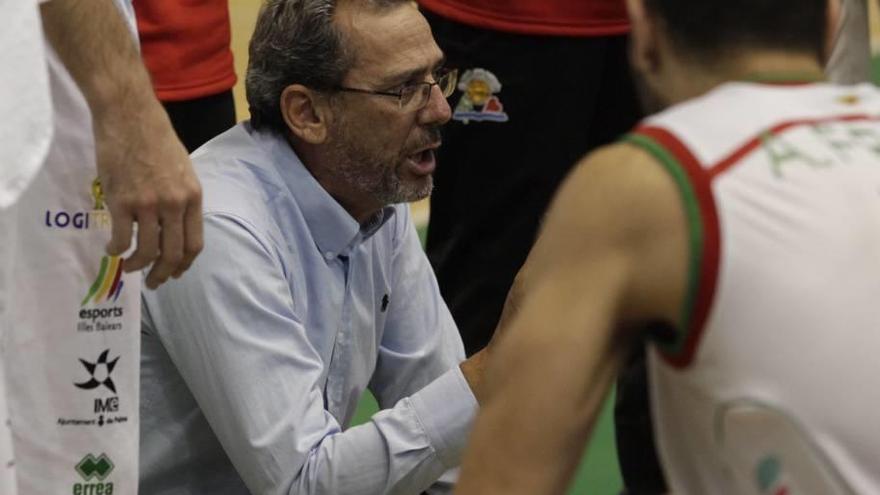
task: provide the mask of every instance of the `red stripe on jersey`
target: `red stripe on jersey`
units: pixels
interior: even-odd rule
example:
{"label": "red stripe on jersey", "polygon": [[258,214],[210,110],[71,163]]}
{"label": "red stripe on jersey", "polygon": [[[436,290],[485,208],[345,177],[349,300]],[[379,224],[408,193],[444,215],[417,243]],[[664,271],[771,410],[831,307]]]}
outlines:
{"label": "red stripe on jersey", "polygon": [[880,117],[863,114],[854,114],[822,118],[797,120],[781,123],[754,137],[739,147],[731,154],[708,169],[708,174],[710,180],[723,173],[739,162],[746,156],[760,146],[762,142],[762,136],[768,134],[777,135],[789,129],[805,125],[815,125],[833,122],[847,122],[865,120],[880,121]]}
{"label": "red stripe on jersey", "polygon": [[694,302],[686,331],[686,341],[681,351],[674,354],[662,353],[666,361],[674,367],[683,368],[691,363],[695,355],[703,333],[714,298],[717,282],[720,257],[720,231],[717,211],[711,187],[711,178],[702,167],[698,160],[680,140],[664,128],[646,126],[637,128],[634,132],[650,138],[660,144],[678,160],[688,177],[697,199],[703,231],[703,250],[700,262],[700,272],[697,285],[697,294]]}

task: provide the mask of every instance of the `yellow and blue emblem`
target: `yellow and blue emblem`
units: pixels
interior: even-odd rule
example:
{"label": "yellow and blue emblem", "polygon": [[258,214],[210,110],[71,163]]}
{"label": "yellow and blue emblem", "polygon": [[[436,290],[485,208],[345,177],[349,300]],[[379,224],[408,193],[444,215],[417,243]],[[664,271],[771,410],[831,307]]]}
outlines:
{"label": "yellow and blue emblem", "polygon": [[455,108],[452,118],[465,124],[474,121],[508,122],[509,118],[500,100],[495,94],[501,91],[502,85],[496,76],[488,70],[481,68],[473,68],[464,72],[460,79],[457,87],[463,93]]}

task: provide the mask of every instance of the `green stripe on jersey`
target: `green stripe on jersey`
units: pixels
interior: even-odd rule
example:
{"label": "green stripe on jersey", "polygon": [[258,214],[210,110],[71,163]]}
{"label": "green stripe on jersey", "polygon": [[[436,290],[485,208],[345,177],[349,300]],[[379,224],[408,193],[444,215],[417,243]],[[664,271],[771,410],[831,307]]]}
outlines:
{"label": "green stripe on jersey", "polygon": [[688,333],[692,330],[690,326],[692,316],[699,289],[700,270],[703,257],[704,237],[704,226],[698,200],[693,187],[682,165],[668,150],[652,138],[637,134],[627,134],[621,139],[644,149],[657,159],[670,174],[678,187],[682,200],[689,227],[689,244],[690,250],[687,285],[684,304],[681,310],[679,323],[680,329],[673,342],[657,342],[658,347],[668,354],[677,355],[684,351]]}

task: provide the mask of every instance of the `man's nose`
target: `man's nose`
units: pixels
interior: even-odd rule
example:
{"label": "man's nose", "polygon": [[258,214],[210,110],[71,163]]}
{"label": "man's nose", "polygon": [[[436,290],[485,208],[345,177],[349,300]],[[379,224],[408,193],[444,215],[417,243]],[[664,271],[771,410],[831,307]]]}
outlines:
{"label": "man's nose", "polygon": [[451,109],[446,97],[443,94],[439,87],[435,85],[431,89],[429,100],[425,107],[419,112],[419,123],[423,125],[434,124],[444,124],[450,120],[452,113]]}

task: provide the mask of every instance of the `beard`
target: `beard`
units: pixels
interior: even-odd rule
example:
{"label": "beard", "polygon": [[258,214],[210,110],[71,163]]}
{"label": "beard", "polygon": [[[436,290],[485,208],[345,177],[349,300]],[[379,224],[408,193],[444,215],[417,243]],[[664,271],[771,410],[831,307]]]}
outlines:
{"label": "beard", "polygon": [[339,122],[331,130],[331,140],[329,144],[336,163],[333,174],[351,190],[367,196],[382,205],[416,201],[428,197],[433,189],[433,175],[417,176],[409,176],[405,174],[408,161],[416,151],[440,142],[441,138],[439,126],[424,127],[418,134],[409,138],[400,149],[396,150],[389,146],[376,145],[358,138],[363,133],[355,132],[344,122]]}

